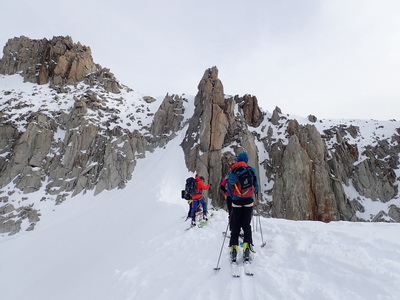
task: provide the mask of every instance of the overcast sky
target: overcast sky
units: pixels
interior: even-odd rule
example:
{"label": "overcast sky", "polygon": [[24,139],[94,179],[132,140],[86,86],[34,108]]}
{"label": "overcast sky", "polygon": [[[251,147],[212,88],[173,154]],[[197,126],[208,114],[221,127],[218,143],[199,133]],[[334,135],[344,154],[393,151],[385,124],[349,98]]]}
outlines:
{"label": "overcast sky", "polygon": [[90,47],[95,62],[110,69],[122,83],[140,92],[154,96],[163,96],[167,93],[195,95],[199,81],[207,68],[217,66],[225,94],[236,95],[252,94],[256,96],[262,109],[270,112],[278,105],[283,112],[306,117],[311,113],[319,118],[372,119],[384,120],[400,118],[400,0],[268,0],[113,0],[72,0],[60,2],[49,0],[18,0],[1,4],[0,33],[0,47],[4,46],[9,38],[24,35],[31,38],[39,39],[68,34],[74,41]]}

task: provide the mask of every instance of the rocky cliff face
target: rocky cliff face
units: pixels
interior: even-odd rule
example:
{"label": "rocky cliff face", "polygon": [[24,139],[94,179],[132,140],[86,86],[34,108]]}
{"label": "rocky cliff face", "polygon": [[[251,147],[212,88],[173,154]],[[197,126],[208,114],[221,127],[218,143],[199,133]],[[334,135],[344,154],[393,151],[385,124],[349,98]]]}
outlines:
{"label": "rocky cliff face", "polygon": [[[167,95],[162,101],[142,95],[119,83],[110,71],[93,62],[89,48],[73,42],[70,37],[55,37],[51,40],[34,40],[21,37],[8,40],[0,65],[0,80],[11,80],[6,89],[0,90],[0,232],[15,233],[22,229],[31,230],[40,219],[40,209],[29,199],[40,194],[41,201],[53,201],[56,205],[77,194],[90,192],[95,195],[105,190],[121,188],[132,178],[137,159],[144,158],[146,152],[166,145],[181,130],[186,129],[185,137],[181,144],[188,170],[201,173],[213,186],[208,195],[214,206],[224,206],[224,198],[219,189],[219,183],[229,170],[228,162],[232,161],[239,152],[246,151],[250,156],[249,164],[255,167],[260,177],[259,209],[266,215],[296,220],[400,221],[398,186],[399,178],[400,122],[353,121],[343,124],[310,116],[306,119],[290,118],[277,107],[272,113],[262,112],[254,95],[226,97],[216,66],[206,70],[198,86],[198,92],[193,101],[183,96]],[[385,204],[387,208],[367,214],[365,207],[370,201]],[[186,110],[194,105],[193,115]],[[17,82],[22,77],[26,83]]]}
{"label": "rocky cliff face", "polygon": [[277,171],[277,176],[273,191],[274,206],[273,213],[274,217],[295,219],[296,220],[315,220],[326,221],[339,220],[343,215],[346,220],[351,220],[355,212],[346,198],[342,186],[337,182],[328,165],[327,148],[320,134],[313,125],[308,125],[304,126],[299,126],[291,131],[287,146],[283,148],[282,158]]}

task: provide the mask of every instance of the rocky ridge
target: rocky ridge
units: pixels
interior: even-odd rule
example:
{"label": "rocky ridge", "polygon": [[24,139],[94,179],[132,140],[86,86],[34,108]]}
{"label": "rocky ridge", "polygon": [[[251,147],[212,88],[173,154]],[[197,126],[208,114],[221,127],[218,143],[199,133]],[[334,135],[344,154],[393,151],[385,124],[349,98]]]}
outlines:
{"label": "rocky ridge", "polygon": [[[400,222],[400,202],[398,193],[400,122],[394,121],[383,122],[354,120],[342,121],[319,120],[314,116],[303,118],[284,115],[278,107],[271,113],[261,111],[256,96],[226,96],[216,66],[206,70],[198,85],[198,93],[193,99],[180,95],[166,95],[164,99],[156,99],[138,93],[119,83],[110,71],[93,62],[90,48],[72,42],[70,37],[37,40],[21,37],[8,40],[0,65],[0,82],[5,83],[0,93],[0,233],[14,234],[22,229],[31,230],[40,219],[40,206],[31,200],[32,195],[41,194],[41,202],[53,202],[57,205],[77,194],[91,192],[95,195],[105,190],[121,188],[132,178],[137,160],[145,157],[146,152],[166,145],[182,129],[187,130],[182,145],[188,170],[201,173],[214,185],[208,195],[214,206],[224,206],[224,199],[217,186],[229,169],[229,163],[239,151],[249,152],[250,162],[260,175],[261,187],[258,202],[259,212],[275,217],[296,220],[318,220],[327,222],[335,220]],[[365,206],[372,201],[386,204],[387,208],[365,216]]]}
{"label": "rocky ridge", "polygon": [[[158,127],[152,123],[157,107],[156,99],[142,95],[119,83],[109,71],[92,62],[89,48],[73,43],[70,38],[55,37],[51,40],[32,40],[22,37],[9,40],[4,50],[4,55],[0,62],[0,72],[7,75],[0,75],[7,88],[1,91],[0,114],[0,232],[17,233],[21,228],[22,221],[29,219],[29,228],[33,229],[40,216],[39,210],[29,200],[29,196],[37,192],[42,194],[42,201],[53,201],[57,205],[76,194],[91,191],[96,195],[104,190],[124,187],[125,183],[131,179],[137,159],[143,158],[147,152],[168,142],[168,130]],[[174,117],[170,116],[164,121],[172,124],[171,130],[177,130],[180,120],[179,113],[176,109],[171,112],[178,114],[177,122],[173,121]],[[183,97],[168,94],[164,103],[179,102],[182,108]],[[58,74],[43,80],[39,78],[44,67],[47,74]],[[50,60],[58,63],[51,64],[46,61],[41,66],[37,57],[46,57]],[[58,66],[67,62],[70,64],[62,74],[57,71]],[[157,118],[163,119],[160,115],[165,104],[157,114]],[[21,55],[18,49],[24,49]]]}

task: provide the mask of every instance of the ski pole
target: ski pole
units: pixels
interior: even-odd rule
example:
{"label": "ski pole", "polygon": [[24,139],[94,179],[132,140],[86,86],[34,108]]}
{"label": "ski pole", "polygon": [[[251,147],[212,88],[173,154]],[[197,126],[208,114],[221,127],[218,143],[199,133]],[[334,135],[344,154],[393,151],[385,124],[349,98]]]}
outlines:
{"label": "ski pole", "polygon": [[257,222],[255,226],[254,225],[254,213],[252,210],[252,219],[251,217],[252,221],[252,232],[257,232]]}
{"label": "ski pole", "polygon": [[263,237],[262,228],[261,224],[260,215],[258,215],[258,219],[260,227],[261,236],[262,242],[261,247],[264,247],[266,244],[266,242],[264,242]]}
{"label": "ski pole", "polygon": [[266,244],[266,242],[264,242],[263,238],[262,225],[261,227],[260,212],[258,210],[258,206],[256,206],[256,208],[258,216],[258,221],[260,228],[261,237],[262,241],[261,247],[264,247]]}
{"label": "ski pole", "polygon": [[213,269],[216,271],[220,270],[219,264],[221,256],[223,249],[224,244],[226,237],[228,229],[230,222],[230,216],[228,222],[228,223],[226,228],[223,241],[219,255],[217,263],[217,266]]}
{"label": "ski pole", "polygon": [[[261,222],[260,217],[260,213],[258,209],[258,205],[255,205],[258,216],[258,221],[260,228],[262,242],[261,247],[264,247],[266,244],[266,242],[264,242],[263,237]],[[257,195],[257,200],[258,198],[258,193]]]}
{"label": "ski pole", "polygon": [[[253,232],[257,232],[258,231],[257,226],[258,228],[258,224],[256,220],[255,222],[255,227],[254,224],[254,219],[256,216],[254,212],[254,209],[252,209],[252,224]],[[258,193],[256,193],[256,200],[258,200]],[[254,205],[256,208],[257,204],[254,200]],[[259,212],[257,211],[256,211],[257,213]]]}

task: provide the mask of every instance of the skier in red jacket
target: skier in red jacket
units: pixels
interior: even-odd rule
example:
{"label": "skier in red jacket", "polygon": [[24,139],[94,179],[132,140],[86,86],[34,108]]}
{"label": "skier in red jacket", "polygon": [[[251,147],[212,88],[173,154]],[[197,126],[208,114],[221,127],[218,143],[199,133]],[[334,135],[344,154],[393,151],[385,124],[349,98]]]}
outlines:
{"label": "skier in red jacket", "polygon": [[204,198],[203,193],[204,190],[206,190],[210,189],[211,185],[212,184],[205,185],[204,182],[205,178],[199,174],[198,175],[197,173],[195,178],[197,182],[196,186],[197,190],[196,194],[192,196],[193,203],[192,206],[191,214],[192,220],[192,226],[196,226],[195,217],[195,213],[197,209],[199,204],[201,204],[203,209],[203,219],[207,221],[208,220],[207,215],[207,205]]}

